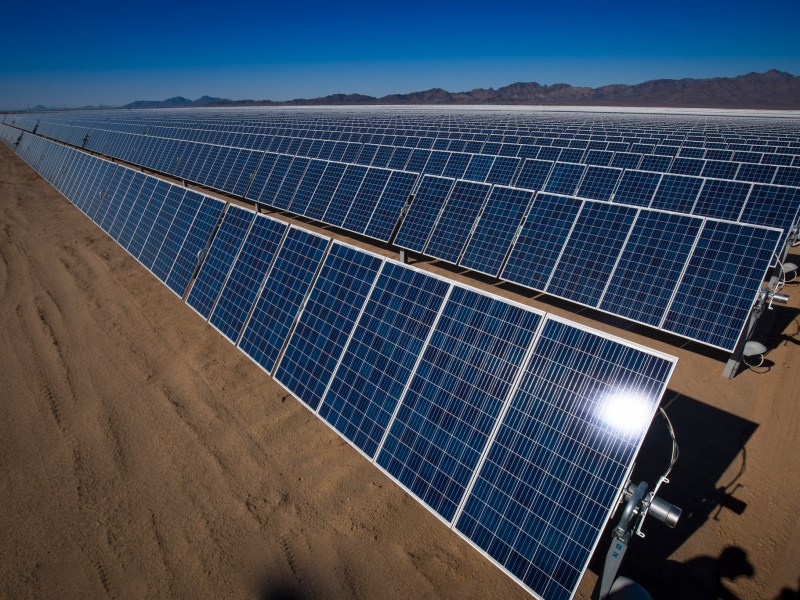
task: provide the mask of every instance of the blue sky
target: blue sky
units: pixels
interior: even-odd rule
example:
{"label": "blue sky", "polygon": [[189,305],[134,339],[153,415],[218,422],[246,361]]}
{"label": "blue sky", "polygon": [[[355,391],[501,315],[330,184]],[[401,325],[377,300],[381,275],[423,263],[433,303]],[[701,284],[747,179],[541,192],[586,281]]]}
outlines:
{"label": "blue sky", "polygon": [[737,0],[657,3],[545,2],[438,2],[410,0],[401,3],[327,2],[198,2],[184,5],[165,2],[129,2],[31,3],[13,0],[4,8],[0,32],[5,45],[0,60],[0,108],[11,109],[37,105],[76,107],[89,104],[119,105],[138,99],[161,99],[178,95],[194,99],[204,94],[235,99],[287,99],[356,92],[377,96],[440,87],[453,91],[502,86],[518,81],[596,86],[614,83],[636,83],[655,78],[730,76],[775,68],[800,75],[800,0],[744,2]]}

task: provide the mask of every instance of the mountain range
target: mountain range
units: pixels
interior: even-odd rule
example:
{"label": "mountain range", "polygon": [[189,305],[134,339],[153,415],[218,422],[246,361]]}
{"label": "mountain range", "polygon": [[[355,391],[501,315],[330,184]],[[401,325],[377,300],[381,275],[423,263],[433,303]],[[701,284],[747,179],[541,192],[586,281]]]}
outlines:
{"label": "mountain range", "polygon": [[361,94],[335,94],[316,98],[285,101],[257,100],[235,100],[206,96],[193,101],[180,96],[159,101],[141,100],[119,107],[125,109],[244,106],[401,105],[519,105],[696,108],[759,109],[800,109],[800,77],[779,70],[771,70],[763,73],[753,73],[729,78],[721,77],[702,79],[659,79],[633,85],[615,84],[598,87],[578,87],[563,83],[547,85],[520,82],[498,88],[477,88],[469,91],[452,92],[439,88],[416,92],[375,97]]}

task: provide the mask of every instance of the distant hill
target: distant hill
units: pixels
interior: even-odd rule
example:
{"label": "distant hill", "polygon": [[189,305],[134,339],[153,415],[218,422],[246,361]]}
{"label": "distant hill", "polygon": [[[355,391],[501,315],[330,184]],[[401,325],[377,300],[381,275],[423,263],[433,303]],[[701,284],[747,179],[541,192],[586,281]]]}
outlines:
{"label": "distant hill", "polygon": [[[548,85],[520,82],[498,88],[477,88],[470,91],[452,92],[439,88],[403,94],[395,94],[379,97],[357,94],[334,94],[317,98],[284,101],[258,100],[235,100],[206,96],[193,100],[178,96],[161,101],[139,100],[119,108],[126,109],[243,106],[298,106],[419,105],[511,105],[639,107],[760,109],[800,109],[800,77],[779,70],[771,70],[764,73],[751,73],[731,78],[685,79],[676,80],[670,79],[651,80],[636,85],[616,84],[597,87],[577,87],[563,83]],[[37,106],[34,111],[62,110]]]}

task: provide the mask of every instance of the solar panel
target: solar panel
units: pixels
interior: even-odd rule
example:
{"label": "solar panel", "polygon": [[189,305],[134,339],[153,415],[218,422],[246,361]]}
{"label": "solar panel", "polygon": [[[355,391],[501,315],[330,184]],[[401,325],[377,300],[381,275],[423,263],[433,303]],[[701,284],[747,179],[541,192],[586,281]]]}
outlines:
{"label": "solar panel", "polygon": [[660,324],[667,307],[683,271],[702,224],[702,218],[648,210],[643,210],[639,214],[623,251],[599,303],[600,309],[656,327]]}
{"label": "solar panel", "polygon": [[365,235],[381,241],[389,241],[397,226],[402,210],[408,202],[413,188],[418,178],[417,174],[397,171],[392,173],[370,217],[369,222],[363,232]]}
{"label": "solar panel", "polygon": [[458,180],[450,193],[427,243],[424,249],[426,255],[457,264],[477,217],[481,210],[491,189],[491,185]]}
{"label": "solar panel", "polygon": [[232,342],[236,343],[258,294],[262,283],[270,267],[288,227],[285,223],[259,214],[252,225],[220,294],[209,321],[215,327]]}
{"label": "solar panel", "polygon": [[[166,282],[167,286],[180,297],[183,297],[194,273],[200,262],[202,254],[208,247],[213,233],[222,216],[225,202],[204,195],[200,207],[177,255]],[[190,190],[187,195],[197,194]]]}
{"label": "solar panel", "polygon": [[692,210],[693,214],[734,221],[738,219],[750,190],[750,184],[728,181],[709,179],[705,183]]}
{"label": "solar panel", "polygon": [[637,213],[637,209],[620,205],[610,205],[593,202],[585,202],[568,240],[566,242],[546,289],[547,292],[589,305],[594,305],[602,293],[627,237]]}
{"label": "solar panel", "polygon": [[661,178],[661,174],[641,171],[626,171],[621,178],[619,185],[613,197],[613,202],[643,206],[649,206],[652,200]]}
{"label": "solar panel", "polygon": [[755,184],[743,209],[739,221],[746,223],[778,227],[787,232],[797,221],[800,208],[800,189],[780,186]]}
{"label": "solar panel", "polygon": [[381,169],[369,168],[361,185],[353,200],[350,209],[342,223],[343,228],[360,233],[365,230],[380,197],[389,179],[391,171]]}
{"label": "solar panel", "polygon": [[577,196],[585,198],[600,200],[609,200],[621,176],[622,171],[618,169],[595,166],[588,167],[578,190]]}
{"label": "solar panel", "polygon": [[391,419],[451,285],[442,279],[402,265],[387,261],[378,278],[375,286],[319,409],[319,415],[369,457],[373,457]]}
{"label": "solar panel", "polygon": [[675,361],[548,316],[517,388],[513,394],[456,523],[456,528],[538,596],[552,600],[566,600],[573,596],[602,531],[616,505],[617,500],[673,368]]}
{"label": "solar panel", "polygon": [[394,242],[399,247],[414,251],[422,252],[449,194],[456,181],[452,179],[430,176],[425,176],[422,180],[409,210],[399,230]]}
{"label": "solar panel", "polygon": [[330,239],[292,226],[287,233],[264,283],[239,343],[240,349],[268,373],[272,372],[298,313],[319,268]]}
{"label": "solar panel", "polygon": [[269,203],[273,207],[284,210],[289,209],[295,194],[310,162],[307,158],[299,157],[295,157],[288,168],[286,174],[281,183],[280,187],[274,197]]}
{"label": "solar panel", "polygon": [[459,264],[470,269],[496,277],[500,270],[525,213],[532,200],[535,192],[531,191],[495,186],[492,190]]}
{"label": "solar panel", "polygon": [[370,291],[383,261],[375,255],[334,242],[311,291],[275,373],[275,379],[313,410],[317,409],[338,360]]}
{"label": "solar panel", "polygon": [[451,521],[476,467],[508,393],[542,317],[540,313],[461,287],[454,287],[403,397],[400,406],[377,456],[377,463],[406,488],[446,521]]}
{"label": "solar panel", "polygon": [[320,180],[318,185],[313,194],[306,209],[302,214],[308,217],[318,220],[322,220],[327,208],[335,194],[346,168],[343,163],[328,163],[326,170]]}
{"label": "solar panel", "polygon": [[132,255],[137,256],[131,249],[131,244],[133,236],[144,214],[157,183],[156,179],[151,177],[147,177],[132,204],[129,217],[126,221],[116,241],[124,248],[130,251]]}
{"label": "solar panel", "polygon": [[336,226],[341,226],[345,219],[365,177],[367,172],[367,168],[362,166],[352,165],[348,165],[344,173],[337,189],[321,220],[329,224]]}
{"label": "solar panel", "polygon": [[157,188],[150,202],[163,198],[148,234],[139,257],[137,257],[142,264],[151,271],[166,237],[170,226],[177,212],[186,190],[177,186],[166,184],[164,197],[156,194],[161,191]]}
{"label": "solar panel", "polygon": [[515,241],[501,276],[505,280],[540,290],[545,288],[565,242],[570,234],[583,201],[571,198],[565,198],[538,193]]}
{"label": "solar panel", "polygon": [[305,215],[313,195],[319,184],[322,177],[326,170],[329,163],[325,161],[315,159],[311,161],[296,192],[289,209],[296,214]]}
{"label": "solar panel", "polygon": [[721,221],[707,220],[661,328],[683,336],[698,339],[725,350],[733,350],[754,302],[758,290],[781,237],[781,230],[767,229]]}
{"label": "solar panel", "polygon": [[209,316],[218,298],[223,285],[236,258],[255,217],[255,213],[234,205],[229,205],[222,222],[188,296],[186,303],[206,320]]}
{"label": "solar panel", "polygon": [[692,210],[703,182],[701,178],[667,174],[662,176],[660,184],[650,205],[653,208],[688,214]]}
{"label": "solar panel", "polygon": [[[161,180],[156,180],[153,191],[143,211],[140,219],[134,230],[129,246],[129,250],[132,255],[144,265],[149,266],[145,261],[145,257],[149,257],[151,263],[157,249],[152,250],[153,241],[148,245],[150,232],[164,204],[167,193],[172,186]],[[148,251],[145,252],[146,247]]]}
{"label": "solar panel", "polygon": [[158,254],[151,269],[154,275],[162,281],[166,282],[177,255],[196,215],[202,202],[202,196],[186,190],[170,224]]}
{"label": "solar panel", "polygon": [[553,168],[544,189],[548,192],[566,195],[572,195],[575,193],[579,183],[586,169],[585,165],[566,163],[556,163]]}

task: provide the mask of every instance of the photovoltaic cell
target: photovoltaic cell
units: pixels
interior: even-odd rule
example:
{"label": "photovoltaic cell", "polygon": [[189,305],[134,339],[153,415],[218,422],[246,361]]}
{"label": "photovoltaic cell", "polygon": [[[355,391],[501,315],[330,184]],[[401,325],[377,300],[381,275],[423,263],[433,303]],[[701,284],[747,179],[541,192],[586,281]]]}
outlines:
{"label": "photovoltaic cell", "polygon": [[661,397],[674,364],[672,360],[548,317],[521,379],[455,527],[543,599],[566,600],[573,596],[599,537],[616,504],[616,500]]}
{"label": "photovoltaic cell", "polygon": [[255,213],[234,205],[229,205],[222,222],[188,296],[187,304],[195,310],[204,318],[208,318],[218,298],[224,283],[255,217]]}
{"label": "photovoltaic cell", "polygon": [[491,193],[473,234],[469,241],[459,265],[493,276],[497,276],[503,264],[526,210],[530,204],[535,192],[503,187],[494,187]]}
{"label": "photovoltaic cell", "polygon": [[365,177],[342,224],[343,228],[360,233],[364,232],[392,171],[381,169],[370,168]]}
{"label": "photovoltaic cell", "polygon": [[306,158],[300,157],[295,157],[288,168],[285,176],[275,197],[269,204],[281,210],[289,210],[292,201],[310,161]]}
{"label": "photovoltaic cell", "polygon": [[383,261],[376,256],[335,242],[322,267],[275,373],[275,379],[313,410],[317,409],[344,347],[368,296]]}
{"label": "photovoltaic cell", "polygon": [[453,188],[425,247],[424,252],[430,256],[453,263],[457,263],[460,257],[474,223],[486,200],[492,186],[488,184],[476,183],[465,181],[457,181]]}
{"label": "photovoltaic cell", "polygon": [[566,163],[556,163],[552,170],[545,187],[545,191],[552,193],[565,195],[569,196],[574,194],[583,175],[586,169],[585,165]]}
{"label": "photovoltaic cell", "polygon": [[542,317],[539,313],[460,287],[454,287],[414,374],[376,461],[410,491],[448,522],[452,520],[478,462]]}
{"label": "photovoltaic cell", "polygon": [[365,177],[367,172],[367,168],[362,166],[352,165],[348,165],[344,173],[337,189],[321,220],[326,223],[337,226],[341,226],[345,219]]}
{"label": "photovoltaic cell", "polygon": [[[157,258],[179,206],[186,192],[184,188],[173,185],[167,184],[166,195],[154,220],[148,234],[139,259],[144,266],[151,270]],[[152,198],[157,198],[158,186]]]}
{"label": "photovoltaic cell", "polygon": [[703,340],[707,343],[729,351],[733,350],[756,296],[781,236],[780,230],[764,229],[746,225],[721,221],[708,220],[700,234],[698,242],[661,328],[686,337]]}
{"label": "photovoltaic cell", "polygon": [[295,194],[290,209],[294,213],[303,215],[306,214],[309,204],[329,163],[325,161],[315,159],[311,161]]}
{"label": "photovoltaic cell", "polygon": [[800,190],[795,188],[755,184],[752,190],[739,220],[745,223],[782,228],[786,233],[797,220],[800,207]]}
{"label": "photovoltaic cell", "polygon": [[408,201],[418,177],[416,173],[402,172],[393,172],[390,177],[371,216],[366,228],[363,233],[368,236],[383,241],[388,241],[395,230],[400,219],[401,211]]}
{"label": "photovoltaic cell", "polygon": [[591,166],[586,169],[585,175],[580,185],[577,195],[581,197],[599,200],[609,200],[622,174],[622,170],[595,166]]}
{"label": "photovoltaic cell", "polygon": [[306,216],[318,220],[322,220],[328,206],[333,198],[345,171],[345,165],[341,163],[329,163],[306,209],[303,213]]}
{"label": "photovoltaic cell", "polygon": [[524,222],[501,275],[502,279],[542,291],[548,281],[566,240],[570,233],[582,204],[580,200],[538,193]]}
{"label": "photovoltaic cell", "polygon": [[688,214],[694,205],[703,182],[701,178],[667,174],[663,175],[658,189],[650,205],[653,208]]}
{"label": "photovoltaic cell", "polygon": [[200,207],[203,198],[199,194],[191,193],[187,190],[183,197],[169,228],[166,236],[152,267],[152,273],[162,281],[166,282],[177,255]]}
{"label": "photovoltaic cell", "polygon": [[330,239],[298,228],[290,227],[260,293],[239,344],[240,349],[270,374],[273,370],[293,324],[322,261]]}
{"label": "photovoltaic cell", "polygon": [[425,176],[422,181],[394,242],[397,246],[415,251],[422,252],[449,194],[456,182],[451,179],[429,176]]}
{"label": "photovoltaic cell", "polygon": [[257,215],[225,283],[209,320],[222,334],[235,344],[237,341],[270,266],[276,254],[288,226],[284,223],[262,215]]}
{"label": "photovoltaic cell", "polygon": [[625,206],[592,202],[586,202],[577,219],[571,235],[565,245],[561,256],[545,291],[575,301],[594,306],[602,293],[627,237],[637,213],[637,209]]}
{"label": "photovoltaic cell", "polygon": [[692,214],[728,220],[737,220],[750,191],[750,184],[728,181],[710,179],[705,182],[693,209]]}
{"label": "photovoltaic cell", "polygon": [[318,413],[343,435],[370,457],[374,456],[409,379],[450,286],[447,282],[414,269],[388,261],[383,268]]}
{"label": "photovoltaic cell", "polygon": [[600,309],[656,327],[660,324],[703,222],[701,218],[649,210],[642,210],[634,225],[630,236],[599,305]]}
{"label": "photovoltaic cell", "polygon": [[661,174],[639,171],[626,171],[623,175],[616,191],[613,197],[613,201],[618,203],[629,204],[640,206],[649,206],[652,200],[661,178]]}

